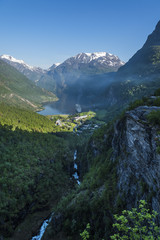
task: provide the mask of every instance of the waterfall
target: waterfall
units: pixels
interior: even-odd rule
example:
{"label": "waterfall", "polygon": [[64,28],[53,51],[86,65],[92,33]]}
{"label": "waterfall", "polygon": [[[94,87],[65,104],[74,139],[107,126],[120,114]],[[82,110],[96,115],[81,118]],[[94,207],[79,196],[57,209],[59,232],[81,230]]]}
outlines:
{"label": "waterfall", "polygon": [[51,221],[53,216],[53,212],[49,219],[45,220],[43,223],[41,227],[38,235],[31,238],[33,239],[30,240],[41,240],[43,236],[43,234],[44,234],[46,229],[48,225]]}
{"label": "waterfall", "polygon": [[[77,182],[78,185],[80,185],[80,183],[78,173],[76,170],[75,173],[72,175]],[[77,158],[77,150],[75,150],[74,155],[74,169],[77,170],[78,168],[77,164],[75,162]]]}

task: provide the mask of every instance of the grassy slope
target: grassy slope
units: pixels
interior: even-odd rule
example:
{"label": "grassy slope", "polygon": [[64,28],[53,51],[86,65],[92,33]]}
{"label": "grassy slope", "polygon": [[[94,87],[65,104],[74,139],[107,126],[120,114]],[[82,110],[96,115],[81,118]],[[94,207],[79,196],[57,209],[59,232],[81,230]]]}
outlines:
{"label": "grassy slope", "polygon": [[54,101],[58,98],[52,93],[50,93],[45,90],[38,87],[24,76],[24,75],[18,72],[17,70],[6,63],[4,61],[0,60],[0,102],[4,102],[13,105],[17,106],[34,110],[37,110],[41,105],[41,103],[49,101]]}

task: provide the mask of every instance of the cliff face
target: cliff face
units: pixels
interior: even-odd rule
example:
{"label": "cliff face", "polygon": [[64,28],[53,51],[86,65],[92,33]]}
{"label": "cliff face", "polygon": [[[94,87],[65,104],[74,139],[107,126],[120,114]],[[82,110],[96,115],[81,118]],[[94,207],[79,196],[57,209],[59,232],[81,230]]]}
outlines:
{"label": "cliff face", "polygon": [[160,110],[160,107],[152,107],[142,106],[133,110],[126,112],[124,118],[117,122],[115,126],[114,138],[112,142],[113,152],[113,162],[117,157],[119,161],[117,166],[118,182],[117,184],[120,196],[125,196],[125,200],[129,208],[135,206],[136,200],[144,198],[150,201],[153,209],[160,212],[160,154],[157,153],[157,141],[159,137],[158,134],[158,127],[154,127],[149,124],[147,120],[147,116],[151,111],[156,110]]}

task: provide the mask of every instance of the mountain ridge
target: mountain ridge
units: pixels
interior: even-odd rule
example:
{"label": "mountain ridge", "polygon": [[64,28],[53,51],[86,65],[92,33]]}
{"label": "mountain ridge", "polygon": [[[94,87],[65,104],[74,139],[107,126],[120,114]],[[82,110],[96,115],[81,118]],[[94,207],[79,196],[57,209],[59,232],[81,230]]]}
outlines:
{"label": "mountain ridge", "polygon": [[139,79],[140,82],[142,78],[147,78],[149,74],[150,74],[154,75],[159,74],[160,64],[160,21],[159,21],[156,26],[154,30],[147,38],[143,46],[130,58],[128,62],[117,71],[117,79],[120,78],[123,82],[123,79],[126,80],[126,78],[131,77]]}
{"label": "mountain ridge", "polygon": [[19,68],[19,67],[17,64],[21,65],[29,70],[34,71],[38,71],[42,73],[46,73],[46,72],[54,69],[61,65],[66,63],[71,64],[72,61],[73,63],[73,59],[79,63],[89,63],[93,61],[98,60],[99,63],[103,65],[104,64],[110,66],[115,67],[116,70],[121,66],[125,64],[124,62],[119,59],[119,57],[113,54],[105,52],[94,52],[92,53],[79,53],[76,55],[67,59],[61,63],[55,63],[50,67],[47,69],[43,69],[39,67],[34,67],[24,62],[24,60],[20,60],[13,57],[14,56],[4,54],[0,56],[0,58],[16,68],[18,70],[23,73],[23,70]]}
{"label": "mountain ridge", "polygon": [[40,88],[33,83],[17,70],[13,67],[8,64],[4,61],[0,59],[0,87],[1,85],[0,92],[0,101],[8,103],[10,105],[18,106],[20,107],[32,109],[34,111],[35,111],[42,108],[42,103],[44,102],[57,100],[56,96],[52,93]]}

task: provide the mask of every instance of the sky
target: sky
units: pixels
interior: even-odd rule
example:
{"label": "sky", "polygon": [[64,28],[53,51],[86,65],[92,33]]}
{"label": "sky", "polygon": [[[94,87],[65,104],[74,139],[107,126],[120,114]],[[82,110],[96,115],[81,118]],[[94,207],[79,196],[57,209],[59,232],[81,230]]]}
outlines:
{"label": "sky", "polygon": [[142,47],[148,36],[154,30],[157,23],[160,19],[160,0],[0,0],[0,55],[5,54],[10,55],[18,59],[23,59],[27,64],[44,68],[50,67],[53,63],[62,62],[68,58],[82,52],[107,52],[117,55],[123,61],[127,62],[133,55],[136,51]]}

